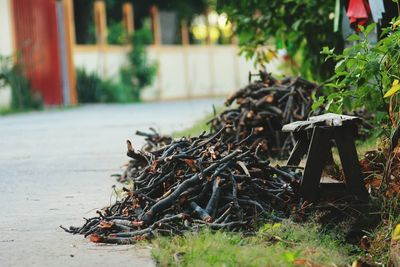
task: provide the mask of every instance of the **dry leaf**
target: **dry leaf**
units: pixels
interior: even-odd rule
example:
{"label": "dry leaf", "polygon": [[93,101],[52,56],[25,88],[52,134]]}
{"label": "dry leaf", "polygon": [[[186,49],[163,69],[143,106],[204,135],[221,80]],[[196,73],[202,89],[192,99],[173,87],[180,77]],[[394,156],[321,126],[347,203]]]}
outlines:
{"label": "dry leaf", "polygon": [[192,159],[183,159],[184,162],[190,167],[192,171],[196,171],[197,169],[196,164],[195,166],[196,161]]}
{"label": "dry leaf", "polygon": [[360,247],[364,250],[369,250],[369,249],[371,245],[368,237],[364,235],[361,239],[360,242]]}
{"label": "dry leaf", "polygon": [[373,188],[380,188],[380,187],[382,183],[382,178],[378,177],[375,177],[371,178],[365,180],[365,185],[367,186],[371,186]]}
{"label": "dry leaf", "polygon": [[107,229],[111,228],[113,225],[113,223],[112,222],[102,221],[101,221],[99,225],[100,228]]}
{"label": "dry leaf", "polygon": [[90,241],[96,243],[102,242],[102,237],[96,234],[91,234],[90,237]]}

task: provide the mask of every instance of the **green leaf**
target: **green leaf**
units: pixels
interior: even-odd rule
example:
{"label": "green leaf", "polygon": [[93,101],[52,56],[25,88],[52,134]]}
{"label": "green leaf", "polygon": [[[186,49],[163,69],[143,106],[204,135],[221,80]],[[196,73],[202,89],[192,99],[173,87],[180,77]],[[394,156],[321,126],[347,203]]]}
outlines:
{"label": "green leaf", "polygon": [[392,25],[392,29],[396,29],[400,24],[400,20],[395,21]]}
{"label": "green leaf", "polygon": [[372,23],[368,25],[365,30],[364,33],[365,36],[368,36],[371,31],[376,27],[376,23]]}
{"label": "green leaf", "polygon": [[320,96],[316,101],[315,92],[313,95],[314,102],[313,100],[312,109],[314,111],[323,105],[325,101],[325,97],[324,96]]}
{"label": "green leaf", "polygon": [[382,29],[382,31],[380,35],[381,38],[388,34],[390,32],[390,28],[386,28]]}
{"label": "green leaf", "polygon": [[346,40],[349,41],[358,41],[362,38],[360,36],[356,34],[353,34],[349,36],[349,38],[348,36]]}
{"label": "green leaf", "polygon": [[334,48],[330,49],[328,48],[330,47],[325,46],[324,48],[323,46],[323,50],[319,53],[329,55],[333,54]]}
{"label": "green leaf", "polygon": [[328,83],[323,85],[325,86],[324,87],[336,88],[338,86],[334,83]]}
{"label": "green leaf", "polygon": [[292,25],[292,29],[296,31],[298,31],[299,28],[302,21],[300,20],[295,21]]}
{"label": "green leaf", "polygon": [[364,77],[361,77],[357,82],[357,86],[360,87],[364,84],[365,84],[366,80]]}

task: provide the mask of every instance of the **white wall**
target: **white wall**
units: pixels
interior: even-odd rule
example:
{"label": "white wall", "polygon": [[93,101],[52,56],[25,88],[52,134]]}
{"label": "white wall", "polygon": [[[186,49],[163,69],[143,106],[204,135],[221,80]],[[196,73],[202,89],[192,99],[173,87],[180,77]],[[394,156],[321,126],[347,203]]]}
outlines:
{"label": "white wall", "polygon": [[[11,7],[10,9],[11,0],[0,0],[0,56],[11,56],[13,53],[13,45],[12,26]],[[8,107],[10,103],[11,99],[11,93],[10,88],[0,87],[0,109]]]}
{"label": "white wall", "polygon": [[119,47],[103,48],[95,46],[75,46],[73,52],[73,58],[75,67],[79,68],[83,68],[89,72],[93,72],[98,74],[103,78],[110,78],[112,79],[118,77],[119,73],[119,68],[127,63],[127,59],[126,54],[128,52],[128,48],[124,47]]}
{"label": "white wall", "polygon": [[[148,46],[148,54],[150,61],[155,62],[158,66],[158,71],[154,84],[143,91],[142,98],[147,101],[191,98],[221,96],[225,96],[235,91],[248,83],[248,71],[255,72],[252,62],[245,61],[244,57],[238,56],[238,47],[229,45],[219,46],[198,46],[194,45],[188,46],[167,46]],[[99,49],[94,46],[90,47],[78,46],[74,50],[74,58],[75,66],[97,73],[104,78],[118,78],[118,72],[121,66],[127,63],[126,56],[127,48],[119,47],[111,47],[107,49]],[[279,73],[276,62],[267,66],[269,72]]]}
{"label": "white wall", "polygon": [[11,27],[12,23],[11,19],[12,19],[10,10],[11,12],[10,4],[11,0],[0,0],[0,51],[0,55],[6,56],[10,56],[13,52],[12,29]]}

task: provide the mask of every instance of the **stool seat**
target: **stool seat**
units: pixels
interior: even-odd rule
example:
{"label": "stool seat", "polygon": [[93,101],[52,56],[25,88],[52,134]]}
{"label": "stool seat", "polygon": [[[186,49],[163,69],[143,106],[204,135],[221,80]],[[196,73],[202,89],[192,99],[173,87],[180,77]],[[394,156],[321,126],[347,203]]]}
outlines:
{"label": "stool seat", "polygon": [[296,141],[296,143],[287,161],[287,165],[296,166],[299,164],[304,155],[307,155],[306,162],[300,186],[300,193],[304,199],[315,203],[320,198],[320,183],[323,170],[332,154],[332,147],[334,144],[337,146],[345,178],[345,192],[361,200],[367,200],[369,195],[363,183],[364,177],[359,162],[355,145],[355,138],[357,134],[357,123],[361,122],[360,118],[353,116],[341,115],[330,113],[321,115],[311,117],[307,120],[294,122],[283,126],[282,131],[292,133]]}
{"label": "stool seat", "polygon": [[307,121],[298,121],[287,124],[282,127],[282,132],[297,132],[309,129],[316,126],[320,126],[337,127],[343,126],[345,124],[351,123],[355,124],[361,122],[361,120],[359,117],[346,115],[340,115],[332,113],[329,113],[321,115],[315,116],[310,117]]}

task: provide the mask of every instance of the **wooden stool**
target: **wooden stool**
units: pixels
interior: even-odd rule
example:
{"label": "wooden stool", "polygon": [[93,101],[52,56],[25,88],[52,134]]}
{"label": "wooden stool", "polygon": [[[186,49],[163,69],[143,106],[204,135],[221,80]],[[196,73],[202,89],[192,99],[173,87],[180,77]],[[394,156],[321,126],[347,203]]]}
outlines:
{"label": "wooden stool", "polygon": [[363,181],[364,177],[359,163],[355,145],[355,137],[357,134],[357,124],[361,120],[357,117],[329,113],[327,114],[311,117],[306,121],[298,121],[283,126],[282,131],[292,133],[297,141],[292,151],[288,160],[287,165],[298,166],[303,156],[307,154],[306,162],[300,188],[300,193],[304,199],[313,202],[319,200],[320,190],[320,184],[322,172],[331,153],[333,140],[337,146],[345,178],[345,188],[348,194],[356,196],[359,200],[367,200],[369,195],[364,185]]}

